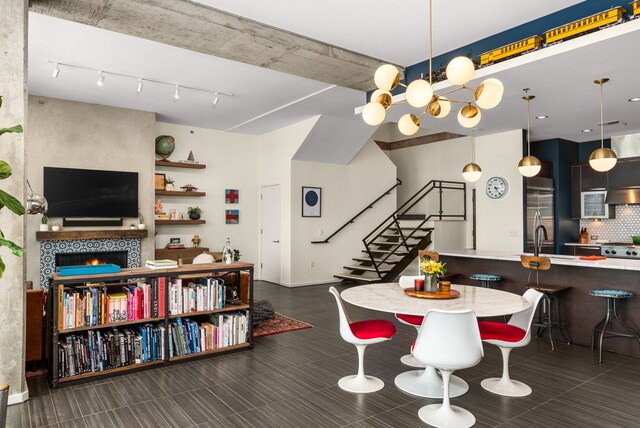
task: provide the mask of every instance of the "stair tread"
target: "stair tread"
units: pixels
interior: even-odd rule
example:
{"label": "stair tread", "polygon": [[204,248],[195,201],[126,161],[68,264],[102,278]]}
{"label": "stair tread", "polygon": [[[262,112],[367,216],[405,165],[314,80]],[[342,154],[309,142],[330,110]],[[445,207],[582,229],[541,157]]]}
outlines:
{"label": "stair tread", "polygon": [[[427,227],[425,226],[417,228],[415,227],[402,227],[401,225],[400,229],[403,230],[413,230],[415,229],[423,231],[432,231],[435,229],[432,227]],[[397,230],[397,227],[393,226],[391,227],[390,227],[386,230]]]}
{"label": "stair tread", "polygon": [[334,277],[342,279],[348,279],[357,281],[370,282],[376,282],[380,281],[380,277],[366,277],[358,275],[350,274],[335,274]]}
{"label": "stair tread", "polygon": [[[393,251],[387,250],[371,249],[370,252],[377,253],[386,253],[390,254],[405,255],[409,253],[405,251]],[[367,253],[367,250],[363,250],[361,251]]]}
{"label": "stair tread", "polygon": [[[379,236],[385,238],[401,238],[401,235],[397,234],[383,234]],[[410,237],[412,239],[420,239],[424,238],[429,235],[415,235],[415,234]],[[404,237],[407,238],[407,236]]]}
{"label": "stair tread", "polygon": [[[376,272],[376,269],[372,266],[364,266],[350,265],[346,265],[348,266],[343,266],[345,269],[354,270],[368,271],[372,272]],[[390,268],[378,268],[378,271],[382,273],[386,273],[386,272],[390,271]]]}
{"label": "stair tread", "polygon": [[[375,262],[378,263],[397,264],[400,260],[401,259],[388,259],[384,261],[380,259],[374,259]],[[371,262],[371,259],[366,257],[356,257],[352,259],[360,262]]]}

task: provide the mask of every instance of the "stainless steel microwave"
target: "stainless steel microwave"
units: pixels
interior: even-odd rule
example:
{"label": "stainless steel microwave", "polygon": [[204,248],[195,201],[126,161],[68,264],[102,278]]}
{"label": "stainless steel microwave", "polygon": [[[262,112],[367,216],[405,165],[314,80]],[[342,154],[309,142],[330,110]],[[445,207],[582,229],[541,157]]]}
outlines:
{"label": "stainless steel microwave", "polygon": [[586,219],[594,219],[609,218],[609,205],[605,203],[607,193],[606,189],[601,191],[587,191],[581,193],[581,218]]}

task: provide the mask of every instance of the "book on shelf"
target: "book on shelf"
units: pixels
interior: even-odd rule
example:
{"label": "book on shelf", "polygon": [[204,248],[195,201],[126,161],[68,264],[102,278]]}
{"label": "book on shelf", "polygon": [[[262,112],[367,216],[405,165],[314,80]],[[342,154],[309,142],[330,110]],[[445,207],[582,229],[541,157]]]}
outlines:
{"label": "book on shelf", "polygon": [[142,319],[164,317],[166,310],[165,304],[166,278],[159,278],[150,278],[148,282],[142,281],[122,287],[121,292],[116,292],[112,289],[108,290],[106,286],[100,285],[83,289],[65,289],[61,283],[58,288],[58,330],[105,325],[113,323],[133,321]]}
{"label": "book on shelf", "polygon": [[224,281],[213,278],[202,277],[199,283],[188,282],[180,278],[172,278],[169,287],[169,309],[172,315],[184,314],[195,312],[215,310],[224,308],[225,302],[226,287]]}
{"label": "book on shelf", "polygon": [[178,267],[178,263],[174,260],[165,259],[163,260],[147,260],[145,264],[145,267],[149,269],[163,269],[176,268]]}
{"label": "book on shelf", "polygon": [[195,354],[207,351],[247,343],[249,312],[244,310],[230,313],[210,315],[209,320],[205,322],[198,322],[187,318],[183,319],[179,317],[172,320],[169,325],[168,335],[169,349],[169,359],[178,356]]}
{"label": "book on shelf", "polygon": [[165,350],[165,326],[159,322],[158,324],[146,324],[128,328],[102,330],[92,330],[79,334],[68,334],[61,337],[58,342],[58,377],[62,378],[92,372],[99,372],[129,365],[166,359]]}

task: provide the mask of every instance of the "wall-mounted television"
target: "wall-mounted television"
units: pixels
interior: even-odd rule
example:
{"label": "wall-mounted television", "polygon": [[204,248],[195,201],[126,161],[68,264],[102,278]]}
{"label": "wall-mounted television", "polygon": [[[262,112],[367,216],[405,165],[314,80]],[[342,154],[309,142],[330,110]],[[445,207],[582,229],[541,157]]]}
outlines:
{"label": "wall-mounted television", "polygon": [[130,172],[50,167],[44,167],[44,195],[48,202],[48,210],[47,215],[51,217],[80,218],[111,218],[138,217],[138,172]]}

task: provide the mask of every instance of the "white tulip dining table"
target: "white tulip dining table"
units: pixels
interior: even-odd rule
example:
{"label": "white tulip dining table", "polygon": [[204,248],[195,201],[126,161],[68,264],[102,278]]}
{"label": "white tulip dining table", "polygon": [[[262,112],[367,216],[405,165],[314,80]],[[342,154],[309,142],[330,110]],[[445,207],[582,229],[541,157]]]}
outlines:
{"label": "white tulip dining table", "polygon": [[[508,315],[527,310],[532,305],[523,297],[516,294],[494,289],[472,286],[453,284],[451,288],[460,292],[460,296],[453,299],[426,299],[407,296],[398,283],[376,283],[352,287],[342,291],[341,296],[344,301],[353,305],[377,311],[392,313],[399,313],[418,316],[424,316],[430,309],[451,310],[473,310],[478,318]],[[427,365],[425,369],[407,371],[396,376],[395,383],[399,389],[413,395],[429,398],[442,398],[444,391],[442,380],[434,368]],[[452,376],[450,386],[450,398],[457,397],[466,393],[469,388],[467,382],[457,376]]]}

